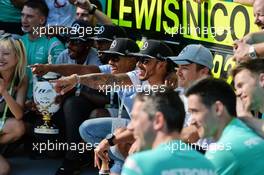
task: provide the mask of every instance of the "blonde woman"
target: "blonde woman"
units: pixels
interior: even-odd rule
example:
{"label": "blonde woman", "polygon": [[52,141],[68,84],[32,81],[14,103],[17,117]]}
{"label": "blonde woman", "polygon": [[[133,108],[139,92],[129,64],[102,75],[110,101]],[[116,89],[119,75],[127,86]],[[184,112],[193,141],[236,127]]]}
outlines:
{"label": "blonde woman", "polygon": [[[25,72],[26,58],[24,46],[20,40],[14,40],[10,34],[4,34],[0,35],[0,144],[4,144],[16,141],[18,139],[24,134],[25,130],[24,124],[22,120],[25,100],[27,88],[27,77],[25,76]],[[0,155],[0,175],[4,174],[8,174],[9,170],[10,170],[8,162]]]}

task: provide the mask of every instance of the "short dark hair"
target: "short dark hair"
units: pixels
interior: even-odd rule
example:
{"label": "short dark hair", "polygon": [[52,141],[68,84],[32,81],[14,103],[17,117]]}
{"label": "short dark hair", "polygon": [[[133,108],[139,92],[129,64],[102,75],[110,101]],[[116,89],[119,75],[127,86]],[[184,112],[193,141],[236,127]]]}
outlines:
{"label": "short dark hair", "polygon": [[184,105],[178,94],[178,92],[176,92],[172,89],[161,89],[156,92],[151,91],[147,93],[138,93],[135,99],[144,102],[144,105],[143,109],[148,115],[151,120],[153,119],[157,111],[163,113],[165,120],[166,120],[167,130],[168,133],[175,132],[173,131],[181,132],[184,123],[185,115]]}
{"label": "short dark hair", "polygon": [[29,1],[25,2],[24,6],[30,7],[30,8],[34,9],[38,9],[40,13],[46,17],[47,18],[49,13],[49,9],[47,5],[44,0],[27,0]]}
{"label": "short dark hair", "polygon": [[231,75],[234,77],[240,72],[243,70],[247,69],[248,70],[253,74],[256,75],[260,75],[258,74],[264,73],[264,59],[252,59],[254,60],[250,60],[246,62],[243,62],[239,64],[232,70],[231,71]]}
{"label": "short dark hair", "polygon": [[196,64],[196,70],[197,72],[205,68],[208,68],[209,72],[208,71],[208,76],[213,77],[211,70],[212,72],[212,70],[205,66],[197,63],[193,63]]}
{"label": "short dark hair", "polygon": [[224,80],[212,78],[205,78],[195,83],[187,89],[186,94],[187,97],[191,95],[197,95],[201,97],[201,100],[204,105],[208,107],[211,107],[216,101],[220,101],[226,108],[228,112],[231,116],[236,116],[236,95],[232,87],[226,82]]}

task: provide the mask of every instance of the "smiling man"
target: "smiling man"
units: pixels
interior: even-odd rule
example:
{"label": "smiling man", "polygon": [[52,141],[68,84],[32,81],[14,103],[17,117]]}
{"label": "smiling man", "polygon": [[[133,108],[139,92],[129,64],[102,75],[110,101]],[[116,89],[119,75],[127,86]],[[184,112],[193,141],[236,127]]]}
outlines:
{"label": "smiling man", "polygon": [[[28,0],[24,5],[22,11],[22,15],[21,19],[22,25],[22,30],[26,33],[22,37],[23,44],[25,45],[27,57],[27,64],[30,65],[38,63],[42,63],[43,64],[48,63],[48,57],[51,56],[52,58],[52,63],[54,63],[58,56],[64,49],[64,45],[55,37],[49,39],[45,36],[40,36],[38,32],[35,32],[42,27],[44,27],[46,22],[49,11],[47,6],[44,1],[38,0]],[[29,78],[29,87],[27,97],[29,99],[31,99],[33,94],[32,91],[33,87],[33,83],[32,74],[30,68],[27,68],[27,74]]]}
{"label": "smiling man", "polygon": [[145,150],[130,156],[127,158],[122,171],[122,175],[142,175],[171,174],[170,172],[174,172],[172,174],[195,174],[214,175],[215,171],[213,166],[209,161],[204,158],[204,156],[193,150],[180,140],[180,133],[183,126],[185,115],[184,105],[178,95],[178,93],[172,90],[167,90],[164,92],[157,92],[149,94],[141,93],[136,96],[132,111],[132,120],[128,128],[132,132],[134,136],[141,144],[141,150]]}
{"label": "smiling man", "polygon": [[205,156],[214,164],[218,175],[230,175],[235,174],[244,175],[248,174],[255,175],[261,174],[264,170],[263,163],[264,165],[264,155],[262,154],[264,150],[264,140],[254,132],[243,122],[236,118],[236,95],[231,86],[222,80],[216,79],[208,79],[208,78],[199,81],[188,89],[186,95],[188,98],[188,110],[190,113],[194,122],[198,129],[198,133],[201,138],[211,137],[218,142],[211,144]]}
{"label": "smiling man", "polygon": [[[232,74],[234,78],[234,83],[238,99],[241,101],[242,109],[244,109],[246,114],[251,112],[249,111],[253,111],[257,118],[259,112],[264,113],[264,60],[260,59],[255,59],[257,60],[251,60],[248,62],[242,63],[240,64],[232,70]],[[243,113],[241,113],[242,115],[243,117]]]}
{"label": "smiling man", "polygon": [[213,57],[209,49],[199,44],[190,44],[185,47],[180,53],[177,57],[170,57],[179,65],[177,73],[178,81],[178,86],[179,86],[176,90],[180,92],[180,96],[184,103],[186,111],[186,115],[185,119],[184,128],[182,131],[182,138],[185,142],[192,143],[196,142],[204,151],[208,146],[211,142],[211,140],[203,139],[199,139],[197,132],[197,128],[193,125],[191,125],[191,117],[187,111],[188,107],[187,99],[184,94],[185,90],[190,86],[196,81],[202,78],[209,77],[211,76],[211,71],[213,67]]}
{"label": "smiling man", "polygon": [[[164,86],[165,77],[172,71],[174,71],[174,63],[171,61],[166,59],[167,56],[171,56],[173,54],[170,48],[165,43],[155,40],[147,40],[139,53],[128,54],[134,57],[140,58],[137,64],[138,70],[121,74],[92,74],[80,76],[74,75],[56,81],[56,88],[59,92],[64,93],[73,88],[78,83],[80,83],[96,89],[106,85],[111,86],[113,89],[115,85],[126,87],[134,87],[130,89],[120,89],[118,92],[121,103],[120,107],[124,106],[129,113],[130,113],[135,95],[137,91],[136,88],[139,88],[142,92],[142,88],[146,87],[150,87],[154,85],[159,86]],[[91,143],[100,143],[96,150],[95,155],[96,164],[99,166],[99,159],[103,159],[102,155],[105,155],[105,151],[115,144],[118,143],[133,141],[133,136],[131,132],[125,132],[124,135],[120,136],[118,141],[118,137],[110,136],[106,139],[107,134],[113,133],[116,128],[120,127],[124,127],[128,124],[129,120],[120,118],[107,118],[93,119],[85,121],[80,127],[80,134],[85,141]],[[121,168],[124,161],[124,156],[123,158],[113,146],[111,150],[116,156],[110,157],[115,160],[115,164],[111,167],[111,172],[118,174],[121,172]],[[111,145],[110,140],[116,138]]]}
{"label": "smiling man", "polygon": [[[237,112],[239,117],[243,117],[242,119],[260,135],[264,138],[264,121],[257,118],[261,118],[264,119],[264,60],[262,59],[249,60],[250,61],[239,64],[236,68],[232,70],[232,75],[234,79],[234,83],[236,91],[237,97]],[[262,112],[262,117],[261,115]]]}
{"label": "smiling man", "polygon": [[[75,96],[68,97],[63,104],[66,128],[66,139],[69,144],[74,142],[77,143],[82,142],[79,134],[78,129],[82,122],[89,118],[92,109],[99,108],[103,108],[107,103],[104,96],[100,91],[98,95],[97,90],[90,89],[89,87],[82,86],[82,89],[80,89],[80,96],[77,97]],[[125,73],[134,70],[136,66],[137,59],[132,56],[127,55],[130,52],[135,52],[139,51],[137,44],[133,40],[126,38],[116,38],[112,43],[109,49],[101,52],[107,55],[109,61],[108,65],[98,66],[98,72],[116,74],[121,73]],[[78,153],[73,154],[73,151],[66,151],[65,159],[61,167],[58,169],[57,174],[68,173],[74,173],[80,171],[80,166],[79,157],[83,158],[83,156],[76,154]],[[113,115],[118,110],[110,109],[108,111]],[[77,56],[74,61],[82,60],[81,56]],[[80,45],[75,48],[80,48]],[[69,57],[72,58],[72,55]]]}

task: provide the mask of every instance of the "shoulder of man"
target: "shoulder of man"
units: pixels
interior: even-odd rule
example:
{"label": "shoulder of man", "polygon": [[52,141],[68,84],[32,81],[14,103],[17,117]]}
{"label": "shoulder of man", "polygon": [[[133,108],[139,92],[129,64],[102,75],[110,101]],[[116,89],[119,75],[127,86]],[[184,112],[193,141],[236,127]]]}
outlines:
{"label": "shoulder of man", "polygon": [[49,50],[51,50],[56,47],[63,48],[64,51],[65,47],[63,43],[57,38],[55,37],[51,37],[49,40],[48,44],[49,46]]}
{"label": "shoulder of man", "polygon": [[128,157],[125,162],[123,167],[121,175],[143,175],[144,173],[144,166],[143,166],[148,160],[149,155],[147,156],[146,154],[150,154],[150,151],[141,151],[143,152],[136,153]]}
{"label": "shoulder of man", "polygon": [[217,174],[235,174],[239,167],[239,164],[237,159],[234,154],[231,150],[223,150],[219,148],[219,144],[215,144],[214,148],[211,147],[206,153],[205,156],[214,166],[216,170]]}
{"label": "shoulder of man", "polygon": [[68,54],[68,49],[66,49],[62,51],[58,56],[55,62],[55,64],[69,64],[70,60],[69,62],[70,58]]}

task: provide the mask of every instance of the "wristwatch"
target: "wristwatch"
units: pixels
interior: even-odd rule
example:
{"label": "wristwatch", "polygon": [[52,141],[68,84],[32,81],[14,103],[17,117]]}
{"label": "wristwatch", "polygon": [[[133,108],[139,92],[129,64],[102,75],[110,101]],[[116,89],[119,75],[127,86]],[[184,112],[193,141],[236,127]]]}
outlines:
{"label": "wristwatch", "polygon": [[110,146],[114,146],[115,144],[113,142],[114,138],[115,140],[115,135],[111,133],[112,134],[108,134],[105,139],[107,140]]}
{"label": "wristwatch", "polygon": [[97,8],[97,6],[93,4],[91,4],[91,8],[89,10],[89,14],[94,14]]}
{"label": "wristwatch", "polygon": [[250,45],[248,55],[251,59],[256,59],[257,57],[256,51],[253,45]]}

